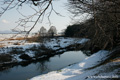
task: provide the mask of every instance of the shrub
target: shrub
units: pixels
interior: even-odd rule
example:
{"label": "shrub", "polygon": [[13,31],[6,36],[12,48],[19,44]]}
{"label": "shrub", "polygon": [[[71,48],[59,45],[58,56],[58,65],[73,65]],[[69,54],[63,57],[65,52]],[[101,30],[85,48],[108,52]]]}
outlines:
{"label": "shrub", "polygon": [[29,55],[25,54],[21,54],[19,57],[20,59],[27,60],[31,60],[32,59]]}
{"label": "shrub", "polygon": [[0,54],[0,62],[8,62],[12,61],[12,56],[9,54]]}
{"label": "shrub", "polygon": [[17,48],[12,48],[10,52],[8,53],[13,54],[20,54],[25,52],[22,50],[24,48],[19,48],[15,47]]}

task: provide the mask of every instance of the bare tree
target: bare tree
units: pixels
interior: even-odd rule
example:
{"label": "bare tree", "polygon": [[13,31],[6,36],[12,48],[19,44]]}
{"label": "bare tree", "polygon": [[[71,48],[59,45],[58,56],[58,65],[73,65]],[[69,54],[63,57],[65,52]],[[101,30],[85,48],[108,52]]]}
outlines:
{"label": "bare tree", "polygon": [[43,27],[41,27],[40,30],[39,35],[43,37],[47,36],[47,30]]}
{"label": "bare tree", "polygon": [[51,26],[49,30],[48,31],[48,36],[54,37],[57,33],[56,27],[55,26]]}
{"label": "bare tree", "polygon": [[[31,33],[30,32],[35,26],[38,22],[42,22],[45,15],[46,14],[47,14],[49,22],[50,22],[50,19],[49,18],[52,12],[56,13],[57,15],[61,15],[55,11],[52,3],[54,0],[3,0],[1,1],[0,2],[1,6],[0,13],[0,17],[8,10],[15,8],[16,8],[17,11],[21,14],[23,18],[19,18],[18,22],[17,20],[18,25],[13,29],[11,30],[15,31],[19,31],[18,27],[19,28],[20,27],[24,27],[24,30],[23,31],[28,33],[27,34]],[[21,13],[20,8],[22,8],[20,7],[25,8],[22,6],[27,5],[33,10],[34,10],[34,13],[30,15],[29,15],[25,16],[27,15]],[[28,26],[29,28],[29,30],[27,31],[25,30]],[[33,24],[29,26],[28,24]],[[22,32],[21,30],[20,32]]]}
{"label": "bare tree", "polygon": [[69,8],[68,10],[76,16],[77,16],[77,17],[81,15],[81,13],[86,13],[91,14],[92,18],[93,16],[94,22],[94,26],[91,28],[95,29],[95,34],[93,35],[93,39],[91,45],[95,46],[93,48],[97,46],[98,47],[101,49],[105,49],[109,47],[110,48],[112,49],[113,47],[118,46],[120,45],[120,25],[119,27],[120,21],[120,1],[118,0],[68,0],[69,2]]}

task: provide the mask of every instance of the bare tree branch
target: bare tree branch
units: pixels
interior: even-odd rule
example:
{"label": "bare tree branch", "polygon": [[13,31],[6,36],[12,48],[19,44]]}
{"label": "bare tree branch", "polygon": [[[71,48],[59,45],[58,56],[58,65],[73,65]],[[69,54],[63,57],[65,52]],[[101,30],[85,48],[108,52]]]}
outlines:
{"label": "bare tree branch", "polygon": [[41,13],[37,19],[33,26],[27,33],[28,35],[33,28],[34,28],[40,18],[48,8],[52,2],[52,0],[50,0],[48,5],[47,6],[43,11],[42,13],[41,11]]}
{"label": "bare tree branch", "polygon": [[0,7],[3,9],[3,12],[0,13],[0,17],[6,12],[14,1],[15,0],[13,0],[8,4],[9,5],[5,8]]}

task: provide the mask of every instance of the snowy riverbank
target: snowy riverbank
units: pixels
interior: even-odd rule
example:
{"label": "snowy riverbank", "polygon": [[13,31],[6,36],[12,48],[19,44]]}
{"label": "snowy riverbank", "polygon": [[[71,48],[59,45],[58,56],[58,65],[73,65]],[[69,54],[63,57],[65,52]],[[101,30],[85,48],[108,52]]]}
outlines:
{"label": "snowy riverbank", "polygon": [[[1,43],[3,43],[7,46],[0,48],[0,55],[1,57],[5,56],[6,57],[7,55],[8,60],[1,59],[1,60],[0,64],[4,64],[18,62],[26,61],[26,60],[28,61],[35,60],[39,58],[43,58],[47,56],[48,55],[50,55],[55,54],[59,52],[63,52],[67,50],[63,49],[71,45],[78,44],[82,44],[89,40],[90,39],[81,38],[83,39],[77,38],[68,38],[60,37],[58,38],[52,38],[42,43],[27,43],[16,45],[18,44],[14,44],[15,42],[17,43],[17,39],[16,41],[12,41],[14,42],[13,45],[12,46],[12,42],[11,40],[11,45],[8,44],[9,40],[8,42],[6,41],[1,41]],[[19,41],[18,43],[20,43]]]}
{"label": "snowy riverbank", "polygon": [[120,78],[119,75],[120,77],[120,73],[118,76],[118,73],[120,69],[119,67],[115,67],[119,65],[120,65],[120,62],[110,62],[106,64],[90,69],[87,69],[93,67],[97,65],[102,61],[103,61],[107,58],[109,54],[112,54],[109,52],[104,50],[100,50],[102,51],[99,51],[91,56],[87,58],[81,62],[67,67],[61,70],[50,72],[46,74],[34,77],[31,79],[29,80],[101,80],[105,79],[105,80],[109,79],[107,80],[112,80],[113,78]]}

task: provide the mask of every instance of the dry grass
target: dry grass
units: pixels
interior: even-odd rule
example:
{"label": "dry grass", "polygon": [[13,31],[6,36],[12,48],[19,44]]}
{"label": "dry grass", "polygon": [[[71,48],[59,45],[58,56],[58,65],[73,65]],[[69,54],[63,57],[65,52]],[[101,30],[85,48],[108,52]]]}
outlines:
{"label": "dry grass", "polygon": [[[30,43],[35,42],[41,42],[42,40],[40,37],[36,36],[29,37],[25,38],[23,35],[23,37],[19,37],[15,38],[15,37],[2,40],[3,39],[0,39],[1,43],[0,44],[0,48],[1,48],[9,44],[10,45],[23,45],[25,44],[20,42],[18,41],[26,40],[28,40],[26,41]],[[14,40],[19,40],[17,41],[19,42],[14,42]],[[8,41],[6,43],[3,41]],[[12,41],[12,42],[11,43],[11,41]]]}
{"label": "dry grass", "polygon": [[10,38],[0,39],[0,41],[4,41],[11,40],[25,40],[25,37],[19,37],[15,38]]}
{"label": "dry grass", "polygon": [[26,40],[30,42],[34,42],[38,40],[38,36],[34,36],[30,37],[26,37],[28,38],[22,37],[12,38],[6,39],[9,40]]}
{"label": "dry grass", "polygon": [[[19,40],[17,41],[21,40],[25,40],[25,38],[23,37],[16,37],[18,38],[14,38],[4,39],[5,40],[0,39],[1,43],[0,44],[0,48],[4,47],[5,45],[6,47],[6,43],[3,41],[7,41],[7,43],[7,44],[16,45],[21,45],[21,43],[19,42],[8,42],[14,40]],[[10,40],[8,41],[6,40]]]}
{"label": "dry grass", "polygon": [[5,45],[4,44],[0,44],[0,48],[4,47]]}
{"label": "dry grass", "polygon": [[10,38],[7,40],[25,40],[25,37],[18,37],[16,38]]}
{"label": "dry grass", "polygon": [[42,42],[42,38],[38,36],[32,36],[34,37],[30,37],[26,39],[27,41],[31,43],[32,42]]}
{"label": "dry grass", "polygon": [[0,39],[1,42],[3,40],[1,39]]}
{"label": "dry grass", "polygon": [[12,44],[14,45],[22,45],[18,42],[14,43]]}
{"label": "dry grass", "polygon": [[116,59],[111,60],[111,62],[120,62],[120,58],[116,58]]}

